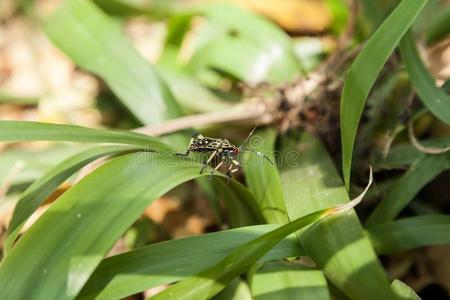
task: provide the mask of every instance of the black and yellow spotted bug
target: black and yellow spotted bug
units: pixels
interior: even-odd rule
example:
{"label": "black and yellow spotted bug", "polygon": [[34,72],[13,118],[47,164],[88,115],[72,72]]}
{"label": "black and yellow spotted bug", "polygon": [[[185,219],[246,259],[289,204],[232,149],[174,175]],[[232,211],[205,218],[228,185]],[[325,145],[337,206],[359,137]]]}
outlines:
{"label": "black and yellow spotted bug", "polygon": [[255,127],[239,147],[235,146],[226,139],[206,137],[194,131],[187,150],[185,153],[176,153],[180,156],[188,156],[190,152],[204,153],[211,153],[208,159],[204,161],[200,173],[201,175],[206,168],[216,156],[218,157],[220,162],[215,166],[211,172],[210,177],[228,160],[230,163],[226,174],[229,182],[233,173],[239,170],[241,166],[236,157],[239,153],[246,151],[251,151],[262,157],[266,158],[269,162],[273,164],[269,158],[262,153],[248,148],[243,147],[252,135],[255,129]]}

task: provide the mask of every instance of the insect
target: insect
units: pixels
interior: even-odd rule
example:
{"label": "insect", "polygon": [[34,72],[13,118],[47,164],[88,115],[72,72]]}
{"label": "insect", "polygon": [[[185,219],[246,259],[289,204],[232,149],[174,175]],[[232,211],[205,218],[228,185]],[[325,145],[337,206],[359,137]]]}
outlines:
{"label": "insect", "polygon": [[210,178],[211,180],[213,174],[228,160],[230,163],[226,174],[229,182],[231,180],[232,174],[238,171],[241,166],[236,157],[240,153],[246,151],[250,151],[255,153],[259,156],[266,158],[270,163],[274,164],[269,158],[262,153],[248,148],[244,148],[244,146],[252,135],[256,128],[254,128],[239,147],[235,146],[226,139],[206,137],[194,131],[187,150],[185,153],[176,153],[180,156],[188,156],[190,152],[205,153],[211,153],[209,157],[203,163],[200,173],[201,175],[215,157],[219,157],[219,163],[211,170]]}

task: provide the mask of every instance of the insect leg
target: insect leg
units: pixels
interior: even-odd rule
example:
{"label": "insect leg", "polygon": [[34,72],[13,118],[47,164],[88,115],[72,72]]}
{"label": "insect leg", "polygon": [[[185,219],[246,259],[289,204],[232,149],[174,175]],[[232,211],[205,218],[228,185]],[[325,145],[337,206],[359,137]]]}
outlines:
{"label": "insect leg", "polygon": [[192,144],[195,140],[197,140],[200,135],[199,133],[195,132],[192,135],[192,136],[189,143],[188,148],[185,153],[176,153],[177,156],[188,156],[190,152],[190,148]]}
{"label": "insect leg", "polygon": [[205,162],[204,162],[200,172],[201,175],[207,166],[211,161],[217,153],[218,150],[215,150]]}
{"label": "insect leg", "polygon": [[232,164],[229,166],[231,167],[235,166],[235,169],[232,169],[231,172],[233,173],[239,170],[240,169],[240,165],[238,161],[233,158],[231,161]]}
{"label": "insect leg", "polygon": [[212,178],[212,177],[217,170],[222,166],[225,161],[226,157],[224,156],[222,156],[222,160],[221,161],[211,172],[209,176],[209,180],[213,179]]}
{"label": "insect leg", "polygon": [[228,170],[226,174],[227,175],[227,179],[228,183],[229,183],[232,177],[232,173],[234,173],[239,170],[240,166],[239,162],[233,158],[231,156],[231,164],[229,166]]}

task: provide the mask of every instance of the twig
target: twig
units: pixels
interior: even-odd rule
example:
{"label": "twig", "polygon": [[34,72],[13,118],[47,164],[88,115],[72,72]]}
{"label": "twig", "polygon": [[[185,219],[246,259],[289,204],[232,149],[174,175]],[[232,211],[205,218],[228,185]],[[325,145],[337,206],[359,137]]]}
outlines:
{"label": "twig", "polygon": [[252,101],[239,104],[230,109],[223,111],[185,116],[158,124],[136,129],[135,131],[153,136],[159,136],[189,128],[198,127],[214,124],[242,121],[248,121],[257,125],[268,124],[272,122],[273,118],[268,105],[267,105],[261,101]]}

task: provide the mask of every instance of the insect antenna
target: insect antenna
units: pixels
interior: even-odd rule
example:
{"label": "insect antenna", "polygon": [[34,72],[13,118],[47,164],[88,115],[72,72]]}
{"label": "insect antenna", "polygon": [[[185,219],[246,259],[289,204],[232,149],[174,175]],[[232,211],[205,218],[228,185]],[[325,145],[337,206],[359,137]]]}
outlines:
{"label": "insect antenna", "polygon": [[273,165],[273,163],[271,159],[262,153],[258,151],[248,148],[243,148],[253,134],[257,127],[255,126],[248,135],[243,142],[238,148],[239,150],[239,152],[249,151],[254,153],[261,157],[265,158],[266,159]]}
{"label": "insect antenna", "polygon": [[244,148],[246,149],[242,149],[241,152],[248,151],[252,152],[256,154],[261,157],[265,158],[266,159],[273,165],[273,162],[269,157],[262,153],[258,151],[252,150],[254,149]]}
{"label": "insect antenna", "polygon": [[256,126],[255,126],[248,135],[243,142],[238,148],[240,149],[238,150],[242,150],[243,147],[248,141],[253,134],[256,128]]}

